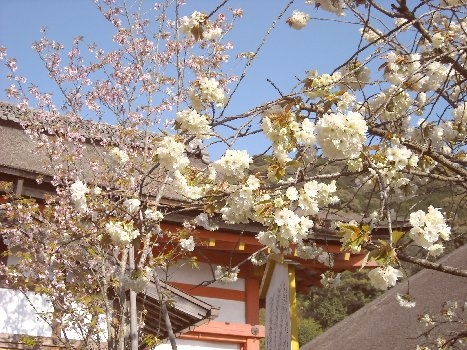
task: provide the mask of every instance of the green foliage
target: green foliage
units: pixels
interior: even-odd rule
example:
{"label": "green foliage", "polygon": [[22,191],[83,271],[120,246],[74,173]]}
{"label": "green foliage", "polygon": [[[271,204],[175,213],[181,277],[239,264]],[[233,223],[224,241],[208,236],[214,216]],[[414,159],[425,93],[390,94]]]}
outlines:
{"label": "green foliage", "polygon": [[19,343],[24,345],[27,348],[36,348],[40,346],[41,345],[41,341],[36,337],[27,335],[22,335],[19,339]]}
{"label": "green foliage", "polygon": [[341,283],[337,286],[328,288],[312,287],[307,296],[298,296],[300,317],[316,320],[321,326],[325,330],[360,308],[382,293],[372,287],[369,282],[366,271],[362,271],[352,272],[346,271],[341,274]]}
{"label": "green foliage", "polygon": [[343,319],[347,316],[347,312],[346,307],[343,300],[338,298],[335,296],[325,296],[323,297],[315,297],[312,303],[317,306],[310,314],[313,315],[312,319],[316,318],[318,323],[325,329],[330,327],[336,323]]}
{"label": "green foliage", "polygon": [[323,330],[321,326],[316,320],[309,318],[298,317],[298,338],[300,346],[301,346],[309,342],[314,338],[323,332]]}

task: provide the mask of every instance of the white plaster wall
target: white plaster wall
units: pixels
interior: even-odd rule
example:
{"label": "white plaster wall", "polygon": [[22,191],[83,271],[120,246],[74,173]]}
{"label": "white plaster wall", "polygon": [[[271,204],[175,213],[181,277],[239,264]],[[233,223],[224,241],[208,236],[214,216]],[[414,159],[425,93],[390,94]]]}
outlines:
{"label": "white plaster wall", "polygon": [[[205,349],[210,350],[240,350],[240,344],[221,343],[217,343],[201,341],[177,339],[176,344],[177,342],[177,350],[201,350]],[[170,344],[161,344],[153,349],[162,350],[170,350],[171,348]]]}
{"label": "white plaster wall", "polygon": [[[52,304],[48,302],[46,297],[32,292],[27,292],[26,295],[16,290],[10,289],[0,289],[0,333],[19,334],[50,337],[52,333],[51,327],[42,319],[38,315],[38,313],[45,312],[53,312]],[[79,340],[83,339],[83,335],[79,327],[68,326],[61,332],[66,334],[66,338],[74,340]],[[107,333],[105,315],[101,315],[98,324],[100,331],[100,339],[107,340]],[[77,314],[81,312],[83,321],[87,324],[91,321],[91,317],[85,314],[77,303],[73,308]],[[13,265],[19,262],[18,256],[14,255],[8,255],[7,265]]]}
{"label": "white plaster wall", "polygon": [[[189,263],[178,262],[180,263],[169,267],[167,279],[170,281],[197,285],[204,281],[210,281],[214,279],[213,272],[216,268],[216,266],[212,266],[212,270],[210,265],[206,263],[198,263],[198,268],[192,268]],[[245,279],[239,278],[236,282],[228,283],[217,281],[207,286],[209,287],[213,287],[244,291],[245,289]],[[161,280],[165,280],[165,276],[161,272],[160,276]]]}
{"label": "white plaster wall", "polygon": [[0,288],[0,333],[19,334],[23,334],[33,336],[41,336],[50,337],[52,334],[52,329],[39,315],[39,313],[47,313],[52,311],[52,306],[46,297],[30,292],[26,292],[26,295],[16,290]]}
{"label": "white plaster wall", "polygon": [[[21,334],[50,337],[52,333],[51,327],[43,320],[38,316],[38,312],[52,312],[52,306],[45,297],[31,292],[26,293],[27,297],[18,291],[0,288],[0,333]],[[221,322],[244,323],[246,318],[245,303],[242,301],[234,301],[215,298],[197,297],[213,306],[220,308],[219,315],[215,320]],[[199,269],[193,269],[189,266],[181,263],[177,267],[172,267],[169,271],[170,275],[169,280],[196,285],[204,281],[212,280],[213,276],[209,264],[199,263]],[[183,344],[182,350],[207,349],[239,349],[238,345],[195,342],[197,345],[191,345],[194,341],[187,341],[177,340]],[[244,279],[239,279],[235,282],[231,283],[215,282],[209,286],[214,287],[243,291],[245,290],[245,283]],[[69,328],[65,330],[69,339],[82,339],[82,335]],[[105,320],[101,319],[99,323],[103,331],[102,337],[105,338]],[[16,262],[17,258],[10,256],[8,262],[10,265]],[[28,300],[32,301],[34,308]],[[167,348],[161,347],[162,350]]]}
{"label": "white plaster wall", "polygon": [[[169,281],[198,285],[204,281],[209,281],[213,279],[213,269],[215,270],[216,266],[211,266],[206,263],[199,263],[198,268],[193,268],[187,263],[179,262],[178,264],[170,267],[168,276],[167,277]],[[212,298],[196,296],[197,298],[202,300],[215,307],[220,307],[219,314],[215,321],[238,323],[246,323],[246,317],[245,302],[241,301],[235,301],[216,298]],[[241,291],[245,291],[245,279],[239,278],[236,282],[229,283],[218,281],[212,284],[207,286]],[[161,274],[162,280],[164,278]]]}
{"label": "white plaster wall", "polygon": [[219,314],[214,320],[215,321],[237,323],[246,323],[246,317],[245,302],[241,301],[236,301],[220,299],[216,298],[198,297],[209,304],[216,307],[220,307]]}

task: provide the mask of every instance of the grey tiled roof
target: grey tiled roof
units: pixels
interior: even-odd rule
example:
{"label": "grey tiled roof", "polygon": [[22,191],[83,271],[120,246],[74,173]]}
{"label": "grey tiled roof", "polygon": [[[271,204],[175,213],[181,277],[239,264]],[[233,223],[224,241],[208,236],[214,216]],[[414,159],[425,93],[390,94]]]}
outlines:
{"label": "grey tiled roof", "polygon": [[51,173],[45,170],[44,165],[48,163],[49,161],[45,152],[38,149],[29,137],[22,129],[0,125],[0,165],[8,168],[21,170],[40,175],[52,175]]}
{"label": "grey tiled roof", "polygon": [[[428,329],[416,320],[418,316],[425,313],[433,315],[439,315],[443,302],[449,301],[467,302],[467,278],[459,277],[428,269],[421,271],[409,278],[410,294],[414,296],[416,301],[416,306],[409,309],[401,307],[396,299],[397,293],[406,294],[408,286],[407,281],[402,282],[356,312],[335,325],[301,348],[303,350],[332,350],[336,349],[343,350],[374,350],[415,349],[417,345],[423,343],[424,338],[416,338]],[[444,264],[467,270],[467,245],[464,245],[439,261]]]}
{"label": "grey tiled roof", "polygon": [[11,104],[3,102],[0,102],[0,119],[8,121],[19,122],[18,113],[18,108]]}
{"label": "grey tiled roof", "polygon": [[[42,148],[38,148],[36,143],[29,137],[19,125],[21,112],[18,108],[10,104],[4,102],[0,102],[0,167],[7,169],[20,170],[30,173],[31,178],[35,178],[38,175],[53,177],[53,170],[44,166],[52,163],[47,153],[47,149]],[[98,145],[94,146],[89,143],[83,152],[83,157],[79,160],[76,166],[80,171],[82,175],[81,179],[91,181],[96,174],[96,170],[92,169],[90,165],[90,161],[103,162],[103,156],[104,148]],[[109,138],[112,139],[112,133],[115,133],[115,127],[107,124],[91,122],[92,121],[82,120],[80,125],[74,125],[72,130],[80,130],[80,134],[85,136],[89,134],[89,130],[93,128],[98,128],[109,134]],[[332,211],[332,213],[321,212],[320,215],[323,220],[330,222],[355,220],[359,223],[362,219],[362,215],[353,213]],[[165,191],[164,198],[168,200],[172,200],[182,202],[189,202],[186,198],[181,196],[168,186]],[[337,239],[334,233],[317,232],[313,238],[320,240]],[[202,155],[202,159],[192,157],[191,162],[193,166],[201,168],[206,166],[206,158]],[[257,231],[262,228],[247,224],[243,229]],[[100,171],[105,172],[107,168],[104,165]],[[148,165],[141,164],[141,169]],[[237,229],[244,225],[236,225]]]}
{"label": "grey tiled roof", "polygon": [[[52,164],[46,148],[39,148],[36,142],[32,140],[30,136],[25,133],[20,124],[21,113],[20,109],[13,105],[5,102],[0,102],[0,167],[5,169],[20,170],[30,173],[33,179],[38,175],[48,177],[53,175],[53,171],[45,166]],[[82,175],[82,179],[91,181],[96,174],[96,170],[91,168],[91,162],[105,162],[103,154],[105,148],[99,145],[100,140],[94,140],[94,144],[88,143],[83,144],[85,148],[82,153],[83,157],[77,161],[76,167]],[[111,125],[84,120],[78,122],[74,121],[74,125],[70,125],[67,119],[67,126],[72,128],[89,140],[90,130],[97,129],[102,133],[106,134],[107,139],[112,140],[118,128]],[[206,167],[206,158],[203,154],[201,159],[192,157],[191,162],[194,167]],[[166,191],[165,198],[181,201],[187,200],[182,198],[173,191]],[[47,125],[48,130],[54,130],[53,119],[51,124]],[[139,164],[142,170],[149,165]],[[105,172],[107,168],[104,165],[100,171]],[[134,136],[135,140],[139,136]]]}

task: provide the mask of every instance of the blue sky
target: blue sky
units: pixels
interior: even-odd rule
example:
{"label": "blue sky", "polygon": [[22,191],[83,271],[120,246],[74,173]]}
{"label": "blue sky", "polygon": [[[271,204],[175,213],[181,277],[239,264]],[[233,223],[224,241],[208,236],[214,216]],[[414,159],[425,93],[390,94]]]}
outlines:
{"label": "blue sky", "polygon": [[[283,18],[270,37],[259,57],[250,70],[248,79],[244,89],[256,92],[244,94],[255,104],[259,101],[265,101],[278,96],[266,79],[270,79],[285,92],[289,91],[296,81],[294,77],[303,77],[306,70],[316,69],[320,72],[326,72],[331,70],[348,56],[358,40],[358,26],[344,26],[328,21],[314,21],[313,17],[326,15],[321,11],[317,11],[313,6],[304,4],[305,0],[298,0],[289,8],[288,15],[295,9],[301,9],[312,16],[309,26],[300,31],[290,29]],[[82,35],[89,42],[95,42],[101,46],[110,43],[113,29],[102,17],[91,0],[0,0],[0,45],[8,47],[9,56],[18,58],[18,66],[23,74],[30,77],[30,81],[41,85],[46,83],[47,77],[36,54],[31,49],[32,42],[40,38],[40,27],[47,26],[49,33],[49,37],[64,44],[69,47],[74,37]],[[235,51],[251,51],[256,48],[273,20],[288,1],[253,0],[231,0],[228,5],[235,8],[240,7],[245,11],[244,17],[238,24],[231,37],[234,42]],[[220,0],[189,1],[181,14],[190,14],[193,8],[212,9]],[[4,99],[3,87],[0,98]]]}
{"label": "blue sky", "polygon": [[[250,70],[233,101],[235,112],[244,111],[260,104],[279,97],[278,93],[266,79],[270,79],[283,93],[288,93],[298,81],[296,77],[303,78],[307,70],[317,69],[321,73],[329,72],[349,57],[359,40],[358,25],[344,25],[331,21],[323,21],[315,18],[329,15],[310,5],[306,5],[304,0],[296,0],[274,30]],[[18,61],[18,72],[45,90],[49,90],[51,86],[40,60],[31,48],[31,44],[41,37],[40,28],[44,26],[48,28],[48,36],[69,48],[74,37],[83,36],[88,43],[95,42],[100,46],[106,47],[112,43],[113,27],[104,20],[91,0],[0,0],[0,46],[7,46],[9,57],[15,57]],[[273,21],[289,1],[282,0],[230,0],[226,6],[244,9],[244,16],[239,22],[229,38],[234,44],[233,57],[237,52],[254,51]],[[312,18],[308,26],[299,31],[289,28],[285,21],[295,8],[310,14]],[[194,8],[210,12],[221,0],[188,0],[188,5],[182,8],[182,15],[190,15]],[[4,89],[8,84],[2,76],[0,83],[0,100],[6,100]],[[330,17],[347,21],[347,17]]]}

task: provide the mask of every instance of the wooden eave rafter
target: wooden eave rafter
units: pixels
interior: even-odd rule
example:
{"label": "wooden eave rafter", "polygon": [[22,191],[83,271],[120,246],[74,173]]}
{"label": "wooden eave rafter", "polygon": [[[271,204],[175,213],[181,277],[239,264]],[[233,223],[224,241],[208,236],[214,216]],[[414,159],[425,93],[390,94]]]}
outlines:
{"label": "wooden eave rafter", "polygon": [[158,292],[155,283],[150,282],[145,291],[137,294],[137,303],[139,311],[145,310],[145,324],[143,330],[144,333],[156,336],[161,339],[168,339],[168,330],[163,320],[161,307],[163,300],[170,300],[168,307],[169,314],[174,334],[179,335],[194,329],[194,328],[212,320],[218,316],[219,309],[174,287],[160,281],[161,293]]}

